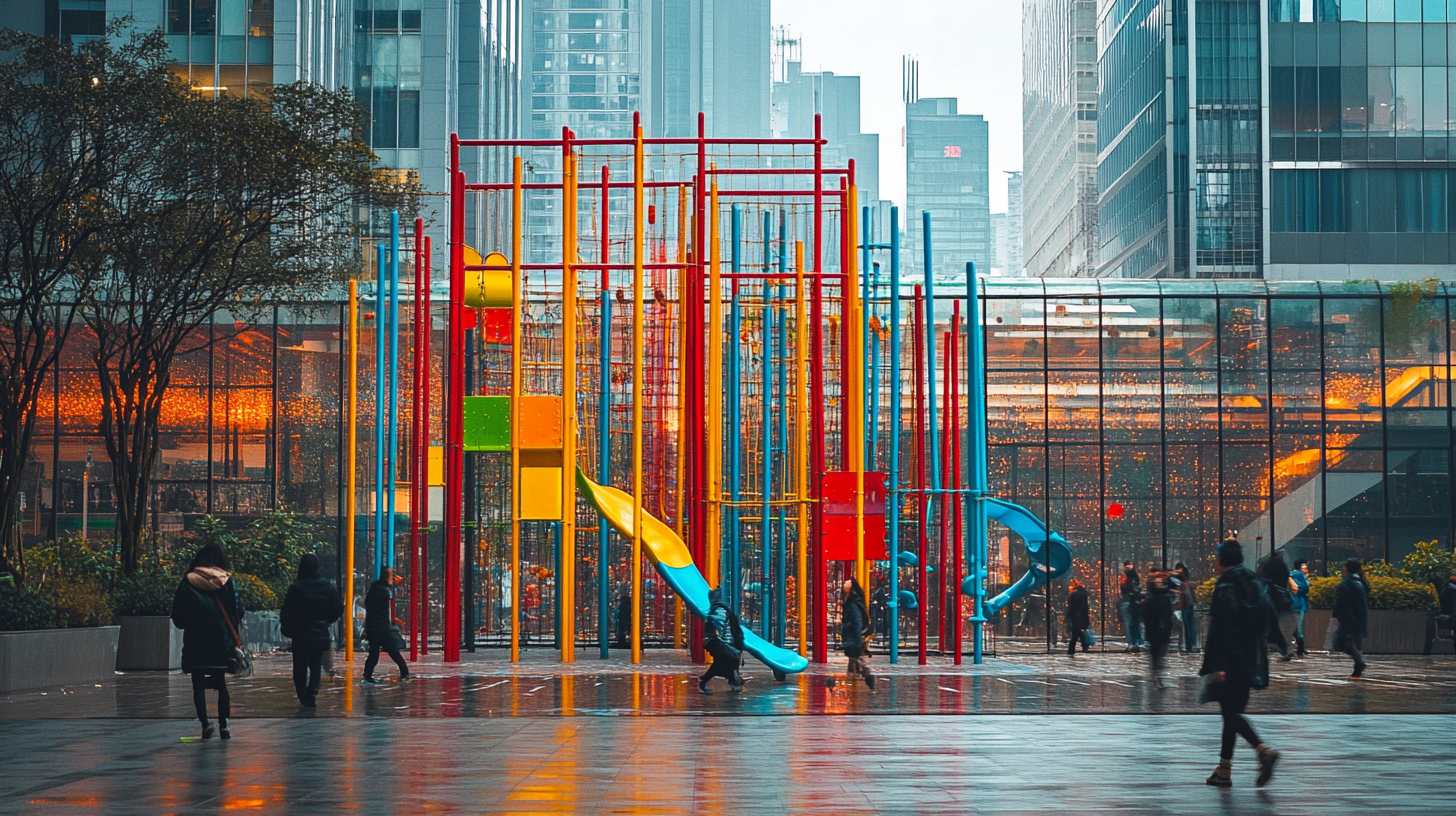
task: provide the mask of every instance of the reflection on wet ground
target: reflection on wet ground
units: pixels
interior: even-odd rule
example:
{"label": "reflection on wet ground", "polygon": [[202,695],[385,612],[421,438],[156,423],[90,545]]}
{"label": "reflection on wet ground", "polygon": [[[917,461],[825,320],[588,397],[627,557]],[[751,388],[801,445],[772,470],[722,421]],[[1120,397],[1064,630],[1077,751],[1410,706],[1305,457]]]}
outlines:
{"label": "reflection on wet ground", "polygon": [[[191,725],[173,721],[0,721],[0,812],[144,814],[241,810],[291,812],[513,812],[775,814],[812,810],[825,813],[1227,813],[1250,814],[1448,813],[1456,793],[1456,737],[1447,716],[1261,716],[1253,720],[1262,737],[1285,752],[1273,785],[1255,790],[1253,753],[1241,746],[1234,762],[1235,789],[1218,791],[1202,784],[1217,756],[1218,718],[1093,715],[967,718],[931,716],[710,718],[698,717],[409,720],[386,718],[245,720],[236,724],[232,741],[180,742]],[[413,695],[414,690],[390,689],[379,698]]]}
{"label": "reflection on wet ground", "polygon": [[[416,663],[412,682],[360,685],[357,662],[336,679],[325,679],[317,710],[301,710],[294,695],[288,656],[259,657],[255,678],[230,681],[234,717],[491,717],[585,715],[688,715],[1200,713],[1196,656],[1173,656],[1167,688],[1147,677],[1144,658],[1110,653],[1069,661],[1063,656],[1039,655],[958,667],[945,660],[929,666],[877,664],[880,677],[876,691],[846,677],[842,660],[778,682],[759,663],[746,664],[747,689],[735,695],[719,680],[706,697],[696,689],[696,668],[680,653],[661,653],[637,668],[622,662],[581,660],[567,667],[543,656],[512,666],[490,653],[447,667],[433,658]],[[1272,687],[1254,695],[1251,712],[1302,714],[1456,714],[1456,658],[1446,656],[1373,658],[1368,679],[1349,681],[1347,660],[1322,656],[1276,665]],[[0,719],[103,717],[142,718],[190,718],[193,714],[189,679],[177,673],[126,673],[100,685],[32,690],[0,696]]]}

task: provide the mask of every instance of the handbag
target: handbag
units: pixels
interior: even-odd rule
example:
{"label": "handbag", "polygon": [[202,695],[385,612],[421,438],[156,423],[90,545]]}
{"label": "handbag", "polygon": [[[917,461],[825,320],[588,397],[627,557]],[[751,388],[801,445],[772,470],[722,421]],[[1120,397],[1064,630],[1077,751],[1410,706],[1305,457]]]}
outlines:
{"label": "handbag", "polygon": [[1336,650],[1336,645],[1338,642],[1338,635],[1339,623],[1337,619],[1331,618],[1326,633],[1324,644],[1324,650],[1332,652]]}
{"label": "handbag", "polygon": [[1083,631],[1083,640],[1086,648],[1090,649],[1097,644],[1098,640],[1096,635],[1089,629]]}
{"label": "handbag", "polygon": [[228,657],[227,673],[232,674],[241,679],[246,679],[252,676],[253,667],[250,654],[244,646],[230,617],[223,606],[219,597],[214,594],[214,599],[233,639],[233,644]]}
{"label": "handbag", "polygon": [[1198,701],[1203,704],[1217,702],[1219,701],[1222,695],[1224,684],[1223,682],[1216,682],[1211,680],[1212,675],[1204,675],[1202,679]]}

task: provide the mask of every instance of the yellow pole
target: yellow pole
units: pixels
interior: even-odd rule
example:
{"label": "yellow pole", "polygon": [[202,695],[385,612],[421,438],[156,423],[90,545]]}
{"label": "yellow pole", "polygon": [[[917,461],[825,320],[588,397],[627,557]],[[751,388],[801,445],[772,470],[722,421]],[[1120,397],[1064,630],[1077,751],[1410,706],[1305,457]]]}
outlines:
{"label": "yellow pole", "polygon": [[562,281],[563,302],[562,319],[563,323],[562,490],[561,566],[557,581],[557,595],[561,613],[560,658],[563,663],[574,662],[575,611],[574,602],[576,495],[575,479],[577,422],[575,402],[576,395],[577,247],[577,171],[575,153],[568,152],[564,158],[563,189],[563,258]]}
{"label": "yellow pole", "polygon": [[797,376],[796,391],[797,490],[798,495],[796,603],[799,628],[798,652],[802,656],[807,656],[807,603],[808,493],[808,429],[809,425],[807,393],[808,381],[807,349],[808,339],[808,315],[804,271],[804,249],[802,241],[795,241],[796,312],[795,347]]}
{"label": "yellow pole", "polygon": [[510,662],[519,663],[520,587],[520,520],[521,516],[519,427],[520,423],[521,387],[521,275],[522,157],[516,156],[513,163],[511,261],[512,290],[511,409],[512,504],[510,569],[511,587]]}
{"label": "yellow pole", "polygon": [[[680,363],[688,341],[686,314],[687,303],[683,281],[686,271],[688,236],[688,190],[686,185],[680,185],[678,191],[678,233],[677,248],[679,308],[679,347]],[[684,533],[684,497],[685,457],[681,442],[687,423],[686,415],[685,380],[680,367],[677,394],[678,429],[675,484],[676,488],[676,531],[681,538]],[[675,597],[673,635],[675,649],[684,648],[682,622],[684,607],[681,597]]]}
{"label": "yellow pole", "polygon": [[641,557],[643,522],[643,375],[645,340],[644,272],[644,203],[643,136],[640,124],[635,127],[634,166],[634,221],[633,244],[634,252],[633,349],[632,416],[633,462],[633,531],[631,561],[631,582],[632,600],[631,623],[631,663],[641,663]]}
{"label": "yellow pole", "polygon": [[845,314],[841,322],[845,334],[848,363],[843,369],[850,374],[847,382],[842,384],[848,398],[848,427],[845,432],[849,441],[850,465],[855,474],[856,544],[855,574],[865,595],[864,600],[868,607],[870,589],[867,563],[865,557],[865,494],[863,365],[859,292],[858,245],[859,232],[857,193],[857,187],[852,185],[848,190],[848,207],[845,215],[849,251],[845,260],[844,302]]}
{"label": "yellow pole", "polygon": [[354,658],[354,574],[355,568],[356,456],[358,344],[359,315],[358,310],[358,281],[349,280],[348,336],[348,374],[346,412],[347,439],[346,460],[346,486],[345,581],[344,593],[346,606],[344,631],[345,649],[345,666],[351,666]]}
{"label": "yellow pole", "polygon": [[716,175],[711,184],[707,246],[709,268],[708,365],[706,381],[707,395],[707,447],[708,499],[706,568],[709,587],[716,587],[719,582],[719,552],[721,544],[721,453],[722,439],[721,416],[722,370],[721,305],[719,257],[719,226],[718,185]]}

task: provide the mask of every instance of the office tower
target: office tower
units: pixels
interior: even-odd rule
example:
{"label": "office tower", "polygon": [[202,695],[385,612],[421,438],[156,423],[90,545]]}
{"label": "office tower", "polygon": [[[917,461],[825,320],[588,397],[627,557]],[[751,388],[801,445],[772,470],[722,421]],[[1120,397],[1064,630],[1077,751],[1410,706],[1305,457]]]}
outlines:
{"label": "office tower", "polygon": [[990,268],[991,248],[989,198],[988,122],[980,115],[958,114],[956,98],[923,98],[906,103],[907,207],[909,214],[904,225],[909,246],[905,259],[912,276],[924,275],[922,211],[931,212],[934,274],[937,280],[964,281],[966,261],[974,261],[978,268]]}
{"label": "office tower", "polygon": [[780,73],[773,84],[773,137],[778,138],[809,138],[814,135],[814,115],[820,115],[821,133],[826,142],[823,159],[825,166],[845,167],[852,158],[855,162],[859,200],[862,206],[876,206],[879,199],[878,173],[879,135],[861,133],[861,85],[859,77],[837,75],[832,72],[804,72],[799,59],[784,59]]}
{"label": "office tower", "polygon": [[649,135],[676,137],[696,137],[698,112],[703,112],[707,134],[723,138],[768,136],[770,111],[770,0],[695,0],[688,2],[669,0],[650,0],[650,101],[643,118],[653,125]]}
{"label": "office tower", "polygon": [[1024,274],[1023,237],[1023,177],[1021,171],[1007,171],[1007,190],[1008,200],[1006,218],[1006,244],[1007,252],[1002,258],[1008,275],[1017,276]]}
{"label": "office tower", "polygon": [[1030,276],[1091,276],[1097,271],[1097,88],[1096,0],[1023,0],[1023,167],[1025,171],[1024,237],[1025,273]]}

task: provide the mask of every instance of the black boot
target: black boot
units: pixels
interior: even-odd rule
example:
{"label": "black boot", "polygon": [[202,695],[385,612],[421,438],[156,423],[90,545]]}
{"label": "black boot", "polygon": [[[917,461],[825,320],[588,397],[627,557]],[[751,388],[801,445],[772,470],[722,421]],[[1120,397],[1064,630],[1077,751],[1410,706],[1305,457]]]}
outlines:
{"label": "black boot", "polygon": [[1298,657],[1302,658],[1306,656],[1306,645],[1304,637],[1295,635],[1296,653]]}

